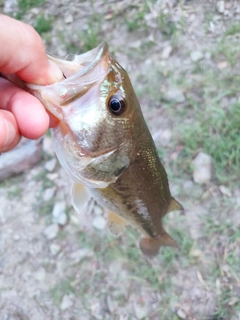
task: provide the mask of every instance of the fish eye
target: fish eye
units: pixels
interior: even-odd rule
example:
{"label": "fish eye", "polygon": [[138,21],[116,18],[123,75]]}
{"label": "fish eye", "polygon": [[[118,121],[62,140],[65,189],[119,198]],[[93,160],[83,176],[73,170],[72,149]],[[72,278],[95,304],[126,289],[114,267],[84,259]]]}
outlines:
{"label": "fish eye", "polygon": [[118,97],[118,96],[115,95],[111,97],[108,104],[110,111],[115,115],[120,115],[124,112],[125,108],[125,103],[123,99]]}

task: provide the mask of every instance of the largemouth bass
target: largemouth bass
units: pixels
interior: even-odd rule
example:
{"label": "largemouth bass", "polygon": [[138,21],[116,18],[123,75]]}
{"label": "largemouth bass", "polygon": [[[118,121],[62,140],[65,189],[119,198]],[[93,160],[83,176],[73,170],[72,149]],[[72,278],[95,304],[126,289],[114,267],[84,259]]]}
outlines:
{"label": "largemouth bass", "polygon": [[52,135],[56,154],[62,166],[73,180],[72,193],[72,202],[75,209],[79,212],[83,211],[91,197],[105,207],[108,212],[108,228],[113,234],[118,235],[122,232],[126,225],[131,225],[141,233],[140,248],[145,255],[153,256],[158,253],[160,246],[178,246],[163,228],[162,219],[168,212],[183,209],[181,205],[171,196],[166,172],[160,161],[152,138],[144,119],[136,96],[127,73],[110,54],[107,44],[104,43],[98,47],[84,54],[73,56],[71,61],[63,60],[50,56],[48,57],[59,66],[63,73],[65,79],[51,85],[43,86],[27,84],[29,91],[41,101],[46,108],[60,120],[59,125],[52,130]]}

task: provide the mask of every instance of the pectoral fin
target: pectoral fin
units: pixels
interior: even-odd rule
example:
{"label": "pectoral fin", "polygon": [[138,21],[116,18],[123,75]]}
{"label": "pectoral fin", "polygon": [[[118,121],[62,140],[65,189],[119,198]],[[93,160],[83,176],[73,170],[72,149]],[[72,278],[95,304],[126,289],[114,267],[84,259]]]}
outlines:
{"label": "pectoral fin", "polygon": [[146,237],[141,239],[140,242],[140,248],[144,255],[151,257],[152,257],[158,254],[160,247],[163,246],[178,247],[177,243],[165,232],[166,233],[161,234],[154,238],[148,238]]}
{"label": "pectoral fin", "polygon": [[174,211],[183,210],[183,208],[181,204],[172,197],[172,198],[167,211],[166,213],[168,213]]}
{"label": "pectoral fin", "polygon": [[118,236],[122,233],[126,225],[126,222],[121,218],[117,215],[111,211],[109,211],[108,216],[108,228],[109,230],[113,235]]}
{"label": "pectoral fin", "polygon": [[81,184],[74,182],[72,186],[71,194],[71,198],[72,204],[75,210],[79,213],[81,213],[87,206],[91,198],[90,194],[89,193],[85,187]]}

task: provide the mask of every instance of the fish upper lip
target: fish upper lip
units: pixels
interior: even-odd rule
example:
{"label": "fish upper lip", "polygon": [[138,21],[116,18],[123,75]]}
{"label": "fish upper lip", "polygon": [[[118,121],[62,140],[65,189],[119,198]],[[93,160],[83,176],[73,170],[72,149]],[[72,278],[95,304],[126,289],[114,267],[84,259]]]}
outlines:
{"label": "fish upper lip", "polygon": [[80,151],[78,153],[82,156],[94,158],[97,158],[98,156],[102,156],[115,151],[121,146],[124,144],[122,143],[118,145],[113,147],[108,148],[101,152],[97,151],[99,152],[81,152],[82,150],[80,145],[78,145],[80,149]]}

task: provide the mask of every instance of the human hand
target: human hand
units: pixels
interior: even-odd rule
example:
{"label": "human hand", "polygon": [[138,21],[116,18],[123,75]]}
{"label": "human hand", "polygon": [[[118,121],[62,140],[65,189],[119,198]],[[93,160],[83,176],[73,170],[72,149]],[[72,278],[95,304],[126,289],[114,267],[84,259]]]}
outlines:
{"label": "human hand", "polygon": [[[52,62],[48,60],[46,54],[43,42],[38,34],[31,26],[4,15],[0,14],[0,41],[1,45],[0,56],[0,72],[7,74],[16,74],[24,81],[36,84],[48,84],[53,83],[62,79],[62,74],[59,68]],[[23,136],[30,139],[36,139],[42,136],[46,132],[48,128],[57,124],[56,119],[49,115],[39,100],[30,94],[4,78],[0,77],[0,152],[5,152],[15,147]]]}

